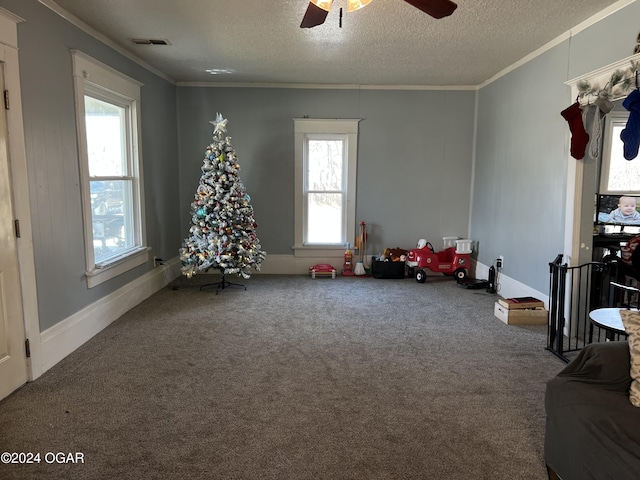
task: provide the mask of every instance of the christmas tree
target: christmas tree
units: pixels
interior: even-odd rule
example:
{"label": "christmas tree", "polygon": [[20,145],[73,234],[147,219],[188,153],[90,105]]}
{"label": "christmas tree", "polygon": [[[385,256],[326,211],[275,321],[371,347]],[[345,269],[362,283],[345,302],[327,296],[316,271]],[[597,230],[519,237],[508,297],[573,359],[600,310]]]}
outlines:
{"label": "christmas tree", "polygon": [[224,274],[235,274],[246,279],[251,276],[250,268],[259,269],[267,253],[262,250],[256,231],[257,225],[254,219],[253,208],[250,203],[250,197],[238,175],[240,169],[230,137],[226,136],[227,121],[218,113],[215,121],[211,121],[214,127],[213,142],[207,147],[201,169],[202,174],[194,200],[191,204],[192,225],[180,251],[180,256],[182,263],[182,273],[189,278],[194,274],[216,268],[222,272],[223,276],[222,288],[224,288]]}

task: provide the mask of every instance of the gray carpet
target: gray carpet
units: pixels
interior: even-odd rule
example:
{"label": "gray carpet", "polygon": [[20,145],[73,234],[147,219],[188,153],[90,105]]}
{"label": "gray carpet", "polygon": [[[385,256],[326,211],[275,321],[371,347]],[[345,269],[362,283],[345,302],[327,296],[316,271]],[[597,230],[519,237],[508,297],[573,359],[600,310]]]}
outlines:
{"label": "gray carpet", "polygon": [[[430,276],[425,284],[404,280],[255,275],[246,282],[247,290],[200,291],[197,284],[213,277],[201,275],[190,280],[180,279],[139,305],[42,376],[0,403],[0,451],[41,453],[41,464],[0,466],[1,479],[329,479],[546,479],[543,456],[545,382],[565,367],[563,363],[544,350],[546,326],[508,327],[492,315],[496,295],[461,288],[450,278]],[[82,452],[83,464],[46,464],[46,452]]]}

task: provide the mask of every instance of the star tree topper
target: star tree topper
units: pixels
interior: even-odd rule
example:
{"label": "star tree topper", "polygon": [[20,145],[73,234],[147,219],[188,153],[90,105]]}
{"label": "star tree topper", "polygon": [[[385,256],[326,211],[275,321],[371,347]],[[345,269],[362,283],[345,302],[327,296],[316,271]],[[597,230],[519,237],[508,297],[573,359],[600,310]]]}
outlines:
{"label": "star tree topper", "polygon": [[210,121],[210,122],[214,127],[214,134],[219,132],[223,133],[226,132],[226,127],[228,120],[223,118],[221,114],[217,112],[216,116],[216,120]]}

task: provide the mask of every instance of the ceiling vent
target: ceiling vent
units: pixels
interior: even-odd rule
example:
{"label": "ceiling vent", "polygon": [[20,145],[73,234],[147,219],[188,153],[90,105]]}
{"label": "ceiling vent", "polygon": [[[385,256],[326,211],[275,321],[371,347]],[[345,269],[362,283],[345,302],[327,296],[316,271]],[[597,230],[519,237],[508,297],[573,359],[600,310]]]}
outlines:
{"label": "ceiling vent", "polygon": [[142,39],[138,38],[136,39],[132,39],[132,43],[139,45],[171,45],[169,41],[165,39]]}

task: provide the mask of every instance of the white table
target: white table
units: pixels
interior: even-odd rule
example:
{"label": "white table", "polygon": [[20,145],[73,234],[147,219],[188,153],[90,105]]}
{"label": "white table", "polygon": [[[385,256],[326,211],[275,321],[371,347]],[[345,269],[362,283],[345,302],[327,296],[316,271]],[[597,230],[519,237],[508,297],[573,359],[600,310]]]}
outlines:
{"label": "white table", "polygon": [[[638,311],[638,309],[616,308],[599,308],[588,313],[591,321],[592,327],[594,325],[605,330],[605,335],[608,340],[614,340],[614,335],[619,334],[627,335],[620,315],[620,310],[631,310]],[[590,341],[591,343],[593,327],[590,330]]]}

